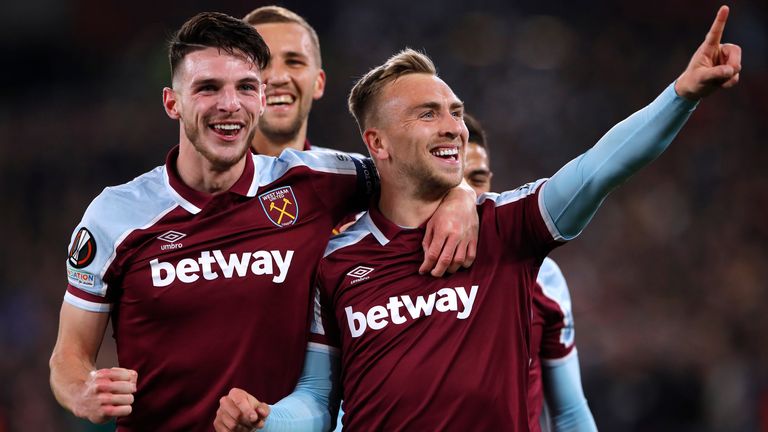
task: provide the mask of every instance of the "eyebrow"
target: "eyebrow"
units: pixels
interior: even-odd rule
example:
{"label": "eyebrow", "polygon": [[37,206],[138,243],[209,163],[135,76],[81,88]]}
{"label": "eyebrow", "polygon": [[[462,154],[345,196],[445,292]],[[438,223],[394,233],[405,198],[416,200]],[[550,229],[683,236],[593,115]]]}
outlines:
{"label": "eyebrow", "polygon": [[[203,79],[193,81],[192,86],[196,88],[201,86],[210,85],[221,85],[222,80],[214,78],[207,78]],[[247,77],[241,79],[237,81],[238,84],[247,83],[254,83],[261,86],[261,80],[257,78],[253,77]]]}
{"label": "eyebrow", "polygon": [[[413,107],[413,111],[426,108],[438,110],[441,106],[441,103],[432,101],[417,105],[417,106]],[[450,104],[449,109],[453,110],[454,109],[464,109],[464,103],[460,101],[458,102],[454,102]]]}
{"label": "eyebrow", "polygon": [[469,177],[476,175],[483,174],[487,175],[491,173],[490,169],[480,168],[471,171],[464,176]]}
{"label": "eyebrow", "polygon": [[289,58],[306,58],[306,59],[310,58],[309,56],[301,52],[293,51],[285,51],[282,53],[284,57]]}

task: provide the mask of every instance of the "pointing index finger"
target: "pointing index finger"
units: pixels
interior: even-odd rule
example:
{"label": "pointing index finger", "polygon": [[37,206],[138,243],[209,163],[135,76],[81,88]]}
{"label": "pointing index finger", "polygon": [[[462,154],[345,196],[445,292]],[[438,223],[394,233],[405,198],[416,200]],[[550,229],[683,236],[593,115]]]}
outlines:
{"label": "pointing index finger", "polygon": [[719,9],[715,19],[705,39],[705,44],[714,46],[719,45],[723,34],[725,25],[729,14],[729,7],[724,5]]}

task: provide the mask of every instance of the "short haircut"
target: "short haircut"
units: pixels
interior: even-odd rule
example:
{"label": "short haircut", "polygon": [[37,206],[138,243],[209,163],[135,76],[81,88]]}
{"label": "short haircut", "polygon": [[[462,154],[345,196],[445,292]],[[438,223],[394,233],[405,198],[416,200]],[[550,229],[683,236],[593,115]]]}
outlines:
{"label": "short haircut", "polygon": [[290,10],[283,7],[271,5],[257,8],[246,15],[243,19],[246,23],[255,26],[260,24],[281,23],[295,23],[306,29],[309,34],[315,49],[315,58],[318,66],[322,66],[321,52],[319,38],[314,28],[301,16]]}
{"label": "short haircut", "polygon": [[169,43],[169,59],[171,70],[171,77],[175,77],[175,71],[185,56],[192,52],[209,48],[216,48],[230,55],[242,55],[251,61],[261,70],[267,66],[270,56],[269,48],[255,29],[241,20],[222,13],[212,12],[204,12],[198,14],[186,21],[174,35]]}
{"label": "short haircut", "polygon": [[465,123],[469,133],[468,138],[468,142],[476,144],[481,147],[485,149],[487,154],[489,151],[486,133],[482,127],[479,121],[473,116],[465,112],[463,116]]}
{"label": "short haircut", "polygon": [[422,73],[436,76],[437,72],[433,63],[428,56],[412,49],[406,48],[388,59],[385,63],[371,70],[356,82],[351,91],[348,100],[349,110],[357,122],[361,133],[364,132],[374,113],[373,107],[376,99],[386,85],[405,75],[418,73]]}

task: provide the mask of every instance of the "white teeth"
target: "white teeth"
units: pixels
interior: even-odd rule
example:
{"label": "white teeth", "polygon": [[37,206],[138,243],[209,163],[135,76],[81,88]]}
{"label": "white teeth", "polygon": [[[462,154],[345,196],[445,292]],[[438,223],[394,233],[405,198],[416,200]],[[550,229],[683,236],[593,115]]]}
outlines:
{"label": "white teeth", "polygon": [[446,148],[442,148],[432,151],[431,150],[431,154],[441,157],[450,156],[457,156],[458,154],[458,148],[452,148],[448,149]]}
{"label": "white teeth", "polygon": [[232,131],[233,130],[238,130],[242,128],[242,126],[238,124],[217,124],[213,126],[213,127],[217,129],[228,130]]}
{"label": "white teeth", "polygon": [[279,104],[289,104],[294,102],[294,97],[291,95],[275,95],[271,96],[267,96],[267,103],[268,105]]}

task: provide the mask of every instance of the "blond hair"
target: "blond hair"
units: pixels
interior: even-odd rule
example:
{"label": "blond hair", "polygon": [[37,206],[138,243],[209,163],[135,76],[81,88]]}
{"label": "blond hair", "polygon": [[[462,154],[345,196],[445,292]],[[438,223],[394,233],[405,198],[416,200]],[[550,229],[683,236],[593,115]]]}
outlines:
{"label": "blond hair", "polygon": [[436,69],[433,62],[427,55],[409,48],[406,48],[388,59],[385,63],[371,70],[356,82],[351,91],[348,100],[349,110],[357,122],[359,128],[362,134],[375,113],[373,107],[377,97],[386,85],[405,75],[417,73],[423,73],[433,75],[437,75]]}
{"label": "blond hair", "polygon": [[280,23],[294,23],[299,25],[305,29],[309,34],[313,45],[315,49],[315,57],[318,67],[321,67],[322,62],[319,38],[315,30],[304,18],[292,11],[283,7],[271,5],[257,8],[246,15],[243,19],[245,22],[253,26],[261,24]]}

